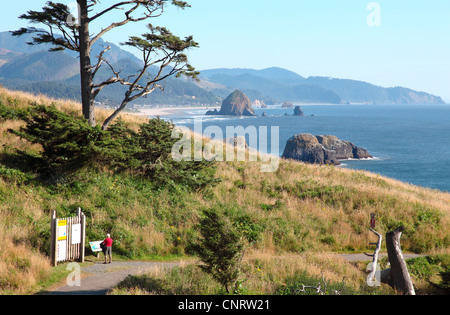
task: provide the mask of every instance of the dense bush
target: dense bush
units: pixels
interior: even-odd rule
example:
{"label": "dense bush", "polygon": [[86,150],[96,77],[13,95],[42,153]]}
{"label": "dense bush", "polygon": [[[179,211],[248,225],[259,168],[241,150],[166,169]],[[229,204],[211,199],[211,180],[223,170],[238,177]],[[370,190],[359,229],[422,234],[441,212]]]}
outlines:
{"label": "dense bush", "polygon": [[138,132],[129,129],[120,119],[107,130],[103,131],[98,127],[90,127],[86,120],[63,113],[53,106],[35,106],[29,113],[22,118],[26,122],[26,126],[11,132],[35,144],[40,144],[43,150],[35,165],[40,173],[49,174],[51,178],[64,178],[85,167],[106,167],[115,172],[129,172],[136,176],[141,176],[150,180],[157,186],[180,184],[194,190],[203,188],[216,182],[214,164],[206,161],[176,162],[171,157],[172,146],[180,139],[172,138],[174,124],[160,119],[151,119],[146,123],[142,124]]}
{"label": "dense bush", "polygon": [[22,118],[26,123],[26,127],[21,127],[19,131],[13,130],[9,131],[29,141],[34,144],[40,144],[43,150],[41,156],[36,165],[38,171],[52,175],[60,176],[64,174],[69,174],[81,168],[94,160],[95,147],[102,131],[98,128],[91,128],[86,121],[61,112],[54,106],[48,106],[38,105],[33,108],[28,115]]}

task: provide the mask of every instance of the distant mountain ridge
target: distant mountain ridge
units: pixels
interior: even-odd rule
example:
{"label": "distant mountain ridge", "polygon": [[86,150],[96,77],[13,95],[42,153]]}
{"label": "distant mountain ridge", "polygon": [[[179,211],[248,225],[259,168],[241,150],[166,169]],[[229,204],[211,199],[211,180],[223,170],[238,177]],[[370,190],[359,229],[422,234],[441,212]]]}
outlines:
{"label": "distant mountain ridge", "polygon": [[[20,37],[13,37],[10,32],[0,32],[0,83],[8,88],[35,93],[40,93],[57,98],[67,98],[80,101],[80,86],[79,63],[76,53],[68,50],[57,52],[49,52],[50,45],[28,45],[27,42],[32,42],[32,35],[26,34]],[[164,91],[156,90],[146,98],[134,100],[133,104],[155,105],[159,104],[182,105],[215,104],[221,101],[219,97],[193,83],[192,80],[170,78],[166,80]],[[139,58],[115,45],[99,39],[93,47],[91,54],[93,64],[102,50],[108,46],[112,47],[103,55],[124,77],[136,73],[142,62]],[[120,103],[124,96],[126,88],[118,84],[105,87],[95,100],[114,106]],[[113,75],[108,66],[103,66],[97,74],[96,81],[105,80]]]}
{"label": "distant mountain ridge", "polygon": [[341,103],[392,104],[444,104],[445,102],[438,96],[401,87],[385,88],[361,81],[345,79],[338,79],[326,77],[311,77],[305,78],[291,71],[280,68],[273,67],[262,70],[246,69],[210,69],[201,71],[201,79],[222,85],[225,89],[239,89],[248,94],[256,93],[270,103],[274,100],[279,102],[316,103],[324,103],[337,104]]}
{"label": "distant mountain ridge", "polygon": [[[339,104],[353,103],[380,104],[444,104],[443,100],[438,96],[401,87],[385,88],[361,81],[320,77],[304,77],[292,71],[277,67],[272,67],[260,70],[241,68],[232,69],[224,68],[201,70],[200,82],[182,78],[169,78],[166,82],[164,92],[157,90],[144,99],[137,99],[133,104],[152,105],[217,105],[231,93],[237,89],[245,93],[251,101],[261,101],[267,104],[277,104],[285,102],[298,103],[316,103]],[[79,63],[75,53],[67,50],[63,52],[48,52],[50,45],[29,46],[25,43],[32,41],[32,35],[28,34],[18,37],[13,37],[10,32],[0,32],[0,83],[9,88],[47,95],[53,97],[80,100],[80,88]],[[117,69],[121,69],[121,76],[134,74],[140,68],[141,60],[134,55],[113,44],[100,39],[92,49],[92,62],[96,62],[96,57],[108,44],[112,47],[104,56]],[[105,87],[98,96],[97,101],[116,106],[123,98],[126,88],[119,85]],[[112,74],[106,66],[97,73],[97,80],[109,78]]]}
{"label": "distant mountain ridge", "polygon": [[33,81],[52,81],[65,80],[75,75],[79,72],[79,63],[75,58],[71,57],[63,52],[56,52],[50,53],[46,51],[41,51],[29,54],[23,54],[17,57],[0,67],[0,77],[5,77],[13,79],[21,79]]}

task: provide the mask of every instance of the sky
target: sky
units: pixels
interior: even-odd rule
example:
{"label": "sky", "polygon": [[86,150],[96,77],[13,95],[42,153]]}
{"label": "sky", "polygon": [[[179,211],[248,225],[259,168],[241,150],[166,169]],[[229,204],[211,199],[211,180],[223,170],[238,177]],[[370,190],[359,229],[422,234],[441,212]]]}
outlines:
{"label": "sky", "polygon": [[[131,23],[105,35],[105,40],[118,44],[127,40],[128,36],[146,33],[146,23],[164,26],[180,37],[192,35],[201,47],[190,50],[188,54],[190,62],[197,70],[216,68],[245,68],[262,69],[270,67],[283,67],[306,77],[319,76],[360,80],[386,87],[401,86],[438,95],[450,103],[450,0],[277,0],[186,0],[192,6],[188,9],[168,8],[162,16],[147,22]],[[0,32],[16,29],[25,24],[16,17],[28,10],[39,10],[46,1],[22,0],[19,7],[8,0],[7,9],[0,12]],[[124,12],[116,11],[113,15],[102,21],[103,25],[93,25],[93,31],[121,16]],[[75,1],[60,0],[60,2],[69,4]]]}

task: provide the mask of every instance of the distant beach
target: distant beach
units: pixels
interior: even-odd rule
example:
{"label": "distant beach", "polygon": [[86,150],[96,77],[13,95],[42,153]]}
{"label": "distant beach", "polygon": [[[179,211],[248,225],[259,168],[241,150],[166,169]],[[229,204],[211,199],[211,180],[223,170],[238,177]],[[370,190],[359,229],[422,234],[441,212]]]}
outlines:
{"label": "distant beach", "polygon": [[220,109],[220,107],[205,107],[207,106],[202,107],[198,106],[200,107],[171,107],[151,108],[139,109],[138,113],[136,114],[143,115],[148,117],[165,116],[163,117],[172,116],[178,116],[189,115],[190,111],[195,110],[205,110],[205,114],[207,110],[214,110],[214,108],[216,108]]}

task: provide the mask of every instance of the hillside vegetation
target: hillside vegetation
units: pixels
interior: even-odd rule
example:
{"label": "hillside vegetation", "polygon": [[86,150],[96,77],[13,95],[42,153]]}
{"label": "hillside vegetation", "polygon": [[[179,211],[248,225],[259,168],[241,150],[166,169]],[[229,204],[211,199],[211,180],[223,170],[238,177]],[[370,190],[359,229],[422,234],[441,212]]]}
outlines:
{"label": "hillside vegetation", "polygon": [[[377,231],[383,234],[401,225],[407,227],[401,239],[404,251],[448,254],[450,245],[450,194],[410,185],[370,173],[327,166],[310,165],[294,161],[282,160],[279,169],[273,173],[260,173],[260,162],[222,162],[204,166],[209,173],[202,178],[210,184],[202,185],[188,166],[179,171],[176,165],[171,164],[155,177],[146,176],[148,169],[141,164],[136,152],[121,151],[123,156],[112,166],[101,159],[79,166],[67,175],[45,176],[30,164],[40,160],[46,152],[41,144],[31,142],[17,135],[21,127],[25,127],[24,112],[39,105],[53,106],[63,113],[69,115],[82,126],[81,106],[75,102],[55,100],[0,88],[0,144],[2,148],[0,162],[0,293],[27,293],[39,290],[42,282],[53,274],[48,258],[51,210],[56,210],[59,218],[74,215],[79,206],[87,216],[87,242],[102,239],[108,231],[115,240],[115,254],[125,259],[151,259],[157,257],[193,255],[192,246],[198,236],[197,225],[203,210],[215,209],[227,215],[248,241],[246,258],[256,258],[260,266],[287,269],[299,264],[304,268],[314,268],[313,273],[318,276],[323,266],[331,266],[326,276],[340,282],[343,273],[351,274],[353,287],[364,281],[364,273],[359,273],[351,266],[339,260],[334,263],[331,255],[313,256],[322,252],[355,252],[370,251],[369,217],[371,212],[377,214]],[[123,114],[119,126],[135,137],[148,121],[145,117]],[[291,258],[280,260],[287,264],[278,265],[271,260],[280,255]],[[298,253],[307,255],[293,264],[292,260]],[[136,168],[120,167],[122,163],[135,163]],[[169,180],[175,173],[181,180]],[[97,115],[106,117],[106,112],[98,111]],[[167,181],[160,182],[165,173]],[[133,156],[135,161],[126,157]]]}

